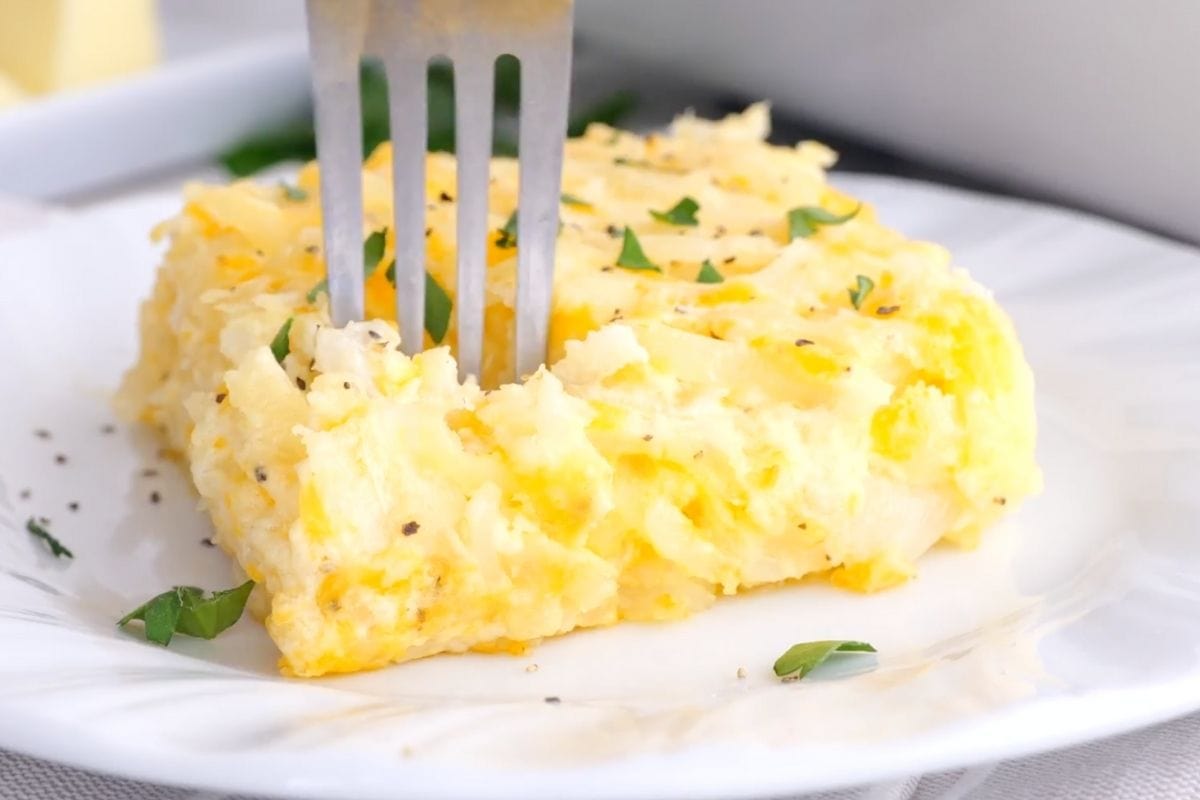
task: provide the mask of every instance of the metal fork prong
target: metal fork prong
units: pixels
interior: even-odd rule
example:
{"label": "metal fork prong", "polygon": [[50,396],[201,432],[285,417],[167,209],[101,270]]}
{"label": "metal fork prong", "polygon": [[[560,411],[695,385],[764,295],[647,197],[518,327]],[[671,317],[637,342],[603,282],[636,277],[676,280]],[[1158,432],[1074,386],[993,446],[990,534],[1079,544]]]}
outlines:
{"label": "metal fork prong", "polygon": [[307,8],[315,103],[315,116],[326,265],[331,318],[334,325],[340,326],[363,318],[364,305],[362,228],[362,135],[360,125],[359,67],[368,10],[366,0],[308,0]]}
{"label": "metal fork prong", "polygon": [[387,63],[393,167],[396,311],[403,351],[411,357],[422,351],[424,343],[425,307],[425,235],[427,117],[425,113],[427,98],[426,80],[427,62],[422,54],[395,54]]}
{"label": "metal fork prong", "polygon": [[571,65],[572,16],[568,5],[564,14],[547,19],[548,30],[521,51],[521,106],[519,124],[519,174],[518,271],[516,289],[515,363],[517,380],[522,380],[535,372],[547,358],[549,327],[553,289],[554,258],[558,233],[563,152],[567,126]]}
{"label": "metal fork prong", "polygon": [[484,302],[487,274],[489,175],[493,129],[494,55],[468,48],[473,43],[469,37],[463,50],[453,53],[456,106],[457,198],[457,269],[456,288],[458,361],[460,378],[465,380],[468,375],[481,376],[484,323]]}

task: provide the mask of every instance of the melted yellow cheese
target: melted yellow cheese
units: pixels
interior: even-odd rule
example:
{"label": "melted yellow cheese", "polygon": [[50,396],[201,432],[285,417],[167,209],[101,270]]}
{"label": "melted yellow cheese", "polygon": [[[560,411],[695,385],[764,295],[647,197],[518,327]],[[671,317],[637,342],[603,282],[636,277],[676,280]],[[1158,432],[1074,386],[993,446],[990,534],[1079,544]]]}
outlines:
{"label": "melted yellow cheese", "polygon": [[[485,385],[459,384],[450,348],[436,347],[411,360],[398,352],[392,288],[381,268],[368,281],[369,322],[331,328],[324,295],[311,304],[304,297],[323,274],[316,166],[300,173],[309,200],[289,201],[276,186],[190,186],[183,213],[159,228],[171,245],[142,316],[142,354],[120,393],[125,413],[157,427],[186,458],[220,543],[255,580],[285,673],[307,676],[358,670],[451,650],[519,651],[541,638],[623,619],[671,619],[699,611],[723,594],[818,573],[847,588],[873,592],[911,577],[918,557],[940,539],[968,542],[1037,487],[1032,377],[1009,321],[993,300],[936,245],[909,240],[879,224],[867,205],[850,221],[788,242],[787,211],[805,205],[842,213],[859,206],[825,181],[834,154],[813,142],[790,148],[765,145],[766,110],[757,106],[717,124],[683,117],[668,135],[643,138],[597,125],[568,145],[563,189],[588,205],[562,205],[549,366],[521,384],[509,383],[515,249],[490,246]],[[453,295],[454,213],[454,160],[429,156],[427,268]],[[365,236],[391,224],[390,153],[385,146],[364,165]],[[516,203],[516,164],[500,158],[493,163],[491,226],[502,227]],[[626,270],[615,265],[627,225],[662,272]],[[678,228],[651,217],[688,195],[699,203],[699,226]],[[267,345],[291,316],[290,354],[278,365]],[[861,274],[875,284],[856,309],[850,294]],[[723,283],[696,282],[705,259],[723,273]]]}

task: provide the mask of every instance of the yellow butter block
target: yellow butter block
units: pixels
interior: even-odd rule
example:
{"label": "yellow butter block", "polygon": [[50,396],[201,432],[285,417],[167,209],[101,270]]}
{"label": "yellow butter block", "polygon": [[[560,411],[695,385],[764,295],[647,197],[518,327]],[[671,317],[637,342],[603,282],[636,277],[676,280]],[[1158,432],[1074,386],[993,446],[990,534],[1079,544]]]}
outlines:
{"label": "yellow butter block", "polygon": [[28,93],[38,94],[100,82],[145,69],[158,61],[159,43],[154,0],[0,0],[0,69]]}

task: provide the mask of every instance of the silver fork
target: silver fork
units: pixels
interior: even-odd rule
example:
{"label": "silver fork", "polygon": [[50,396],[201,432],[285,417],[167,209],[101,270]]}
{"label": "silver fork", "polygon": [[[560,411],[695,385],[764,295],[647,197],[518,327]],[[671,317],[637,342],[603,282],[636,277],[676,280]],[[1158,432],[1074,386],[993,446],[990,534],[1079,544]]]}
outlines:
{"label": "silver fork", "polygon": [[426,70],[431,57],[447,57],[453,62],[456,100],[457,201],[457,340],[460,377],[481,376],[486,273],[488,190],[493,121],[494,63],[503,54],[515,55],[521,62],[521,105],[519,121],[518,271],[516,293],[516,378],[531,375],[546,358],[563,153],[569,95],[573,0],[307,0],[329,297],[333,323],[340,326],[364,316],[361,173],[363,158],[358,85],[360,60],[365,54],[381,58],[388,78],[393,159],[396,310],[404,351],[412,356],[423,348],[425,289],[425,226]]}

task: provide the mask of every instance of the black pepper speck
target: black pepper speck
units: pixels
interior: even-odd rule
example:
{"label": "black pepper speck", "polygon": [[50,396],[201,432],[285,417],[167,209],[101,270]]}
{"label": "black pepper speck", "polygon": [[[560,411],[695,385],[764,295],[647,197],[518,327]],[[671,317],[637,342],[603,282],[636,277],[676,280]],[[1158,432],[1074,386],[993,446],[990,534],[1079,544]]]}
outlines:
{"label": "black pepper speck", "polygon": [[23,500],[29,500],[32,494],[30,489],[22,489],[19,493],[19,498]]}
{"label": "black pepper speck", "polygon": [[548,696],[544,698],[544,702],[552,705],[561,703],[561,698],[556,696]]}
{"label": "black pepper speck", "polygon": [[301,391],[306,390],[307,385],[304,379],[298,376],[295,380],[297,386]]}
{"label": "black pepper speck", "polygon": [[268,477],[265,468],[261,466],[256,466],[254,469],[254,476],[257,482],[261,483],[266,481]]}
{"label": "black pepper speck", "polygon": [[418,522],[414,521],[410,521],[405,523],[402,529],[402,533],[406,536],[414,535],[418,532],[420,527]]}
{"label": "black pepper speck", "polygon": [[67,504],[68,511],[75,512],[79,511],[80,505],[78,502],[72,501]]}
{"label": "black pepper speck", "polygon": [[49,430],[43,429],[38,429],[33,432],[35,436],[41,439],[51,439],[51,434]]}
{"label": "black pepper speck", "polygon": [[203,546],[208,548],[212,548],[216,547],[216,544],[211,537],[206,537],[200,540],[200,541]]}
{"label": "black pepper speck", "polygon": [[61,453],[55,455],[54,459],[55,463],[61,465],[66,464],[68,459],[66,455]]}
{"label": "black pepper speck", "polygon": [[215,397],[215,403],[219,404],[223,403],[227,396],[227,393],[218,393]]}
{"label": "black pepper speck", "polygon": [[795,346],[800,347],[808,346],[815,344],[812,340],[804,338],[799,338],[794,341]]}
{"label": "black pepper speck", "polygon": [[160,492],[155,490],[149,494],[149,499],[152,504],[159,504],[162,498]]}
{"label": "black pepper speck", "polygon": [[106,435],[110,435],[116,432],[116,427],[111,424],[105,424],[100,429],[101,433]]}
{"label": "black pepper speck", "polygon": [[439,200],[444,203],[450,203],[454,201],[453,196],[443,190],[439,195]]}

